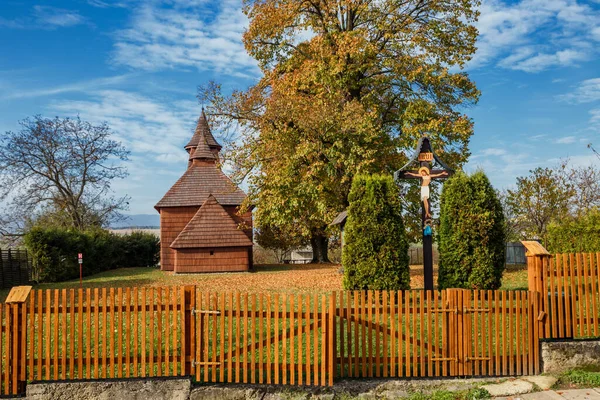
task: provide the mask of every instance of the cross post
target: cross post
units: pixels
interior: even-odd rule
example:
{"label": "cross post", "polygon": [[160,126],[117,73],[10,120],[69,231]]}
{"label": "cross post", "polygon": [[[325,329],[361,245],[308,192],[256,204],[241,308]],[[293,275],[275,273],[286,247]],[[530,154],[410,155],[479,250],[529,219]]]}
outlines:
{"label": "cross post", "polygon": [[[433,152],[428,137],[422,137],[418,143],[416,151],[406,165],[399,170],[395,172],[394,177],[396,181],[403,179],[419,179],[421,182],[421,195],[420,195],[422,207],[421,213],[422,225],[422,231],[424,279],[424,290],[434,290],[433,279],[433,266],[432,235],[433,223],[431,211],[430,192],[429,185],[433,179],[444,179],[449,177],[454,171],[445,165]],[[406,169],[416,160],[419,166],[419,170],[412,170]],[[434,160],[441,165],[442,169],[431,169],[431,164]]]}

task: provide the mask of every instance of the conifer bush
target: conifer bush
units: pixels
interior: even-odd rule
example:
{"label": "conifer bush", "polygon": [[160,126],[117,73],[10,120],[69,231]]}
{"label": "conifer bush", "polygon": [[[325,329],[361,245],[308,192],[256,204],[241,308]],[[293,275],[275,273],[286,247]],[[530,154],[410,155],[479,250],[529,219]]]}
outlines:
{"label": "conifer bush", "polygon": [[401,213],[401,207],[398,188],[390,175],[359,175],[354,178],[348,198],[349,202],[347,222],[345,226],[342,262],[344,269],[344,288],[354,290],[374,289],[379,290],[402,290],[410,288],[408,244]]}
{"label": "conifer bush", "polygon": [[502,274],[505,268],[505,231],[503,210],[497,194],[486,176],[481,170],[470,176],[463,173],[457,174],[445,183],[442,191],[441,200],[439,237],[439,264],[438,285],[439,289],[452,288],[481,289],[498,289],[501,285]]}

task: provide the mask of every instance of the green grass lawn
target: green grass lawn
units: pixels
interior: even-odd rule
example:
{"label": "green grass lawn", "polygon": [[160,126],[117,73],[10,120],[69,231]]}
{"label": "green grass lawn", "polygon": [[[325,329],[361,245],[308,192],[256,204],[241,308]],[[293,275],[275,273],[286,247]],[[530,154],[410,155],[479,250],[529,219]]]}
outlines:
{"label": "green grass lawn", "polygon": [[[186,274],[175,274],[171,272],[164,272],[154,268],[125,268],[108,271],[83,278],[83,288],[151,286],[168,286],[197,285],[201,290],[222,292],[235,291],[254,293],[265,292],[296,293],[320,293],[343,289],[340,265],[332,264],[325,265],[307,264],[305,265],[256,265],[254,272],[230,273]],[[527,290],[527,270],[525,265],[509,265],[505,272],[501,289],[508,290]],[[63,289],[80,288],[79,279],[64,282],[39,284],[33,287],[37,289],[49,289],[56,288]],[[422,287],[422,266],[411,266],[411,287],[416,288]],[[9,290],[0,290],[0,300],[4,301]]]}

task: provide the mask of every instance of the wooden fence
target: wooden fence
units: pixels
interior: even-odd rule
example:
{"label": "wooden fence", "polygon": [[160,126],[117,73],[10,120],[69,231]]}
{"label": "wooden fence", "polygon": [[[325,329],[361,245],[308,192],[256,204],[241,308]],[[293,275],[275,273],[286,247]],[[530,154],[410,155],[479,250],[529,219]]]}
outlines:
{"label": "wooden fence", "polygon": [[599,333],[600,285],[600,253],[551,254],[542,252],[536,256],[530,255],[529,260],[529,289],[548,294],[543,297],[543,309],[548,314],[544,326],[544,338],[575,338],[598,337]]}
{"label": "wooden fence", "polygon": [[457,289],[438,291],[398,291],[337,292],[318,295],[286,294],[205,293],[192,286],[94,289],[33,290],[17,298],[9,294],[3,316],[4,347],[2,389],[3,394],[22,392],[25,381],[121,378],[169,376],[194,376],[198,382],[229,382],[304,385],[331,385],[337,377],[413,377],[533,374],[539,372],[539,351],[540,325],[536,318],[543,301],[537,293],[522,291],[474,291]]}

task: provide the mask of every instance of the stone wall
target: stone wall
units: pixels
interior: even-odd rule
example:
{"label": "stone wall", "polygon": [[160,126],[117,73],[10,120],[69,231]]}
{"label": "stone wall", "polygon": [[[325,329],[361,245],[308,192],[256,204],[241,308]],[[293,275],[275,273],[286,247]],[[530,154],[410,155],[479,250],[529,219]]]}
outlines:
{"label": "stone wall", "polygon": [[565,340],[563,341],[542,341],[541,346],[542,365],[544,373],[559,373],[576,368],[600,368],[600,340]]}
{"label": "stone wall", "polygon": [[186,400],[190,397],[191,385],[190,379],[163,379],[155,378],[151,380],[139,379],[72,382],[33,383],[27,385],[26,398],[34,400],[87,400],[91,399],[112,400],[124,399],[129,400]]}

